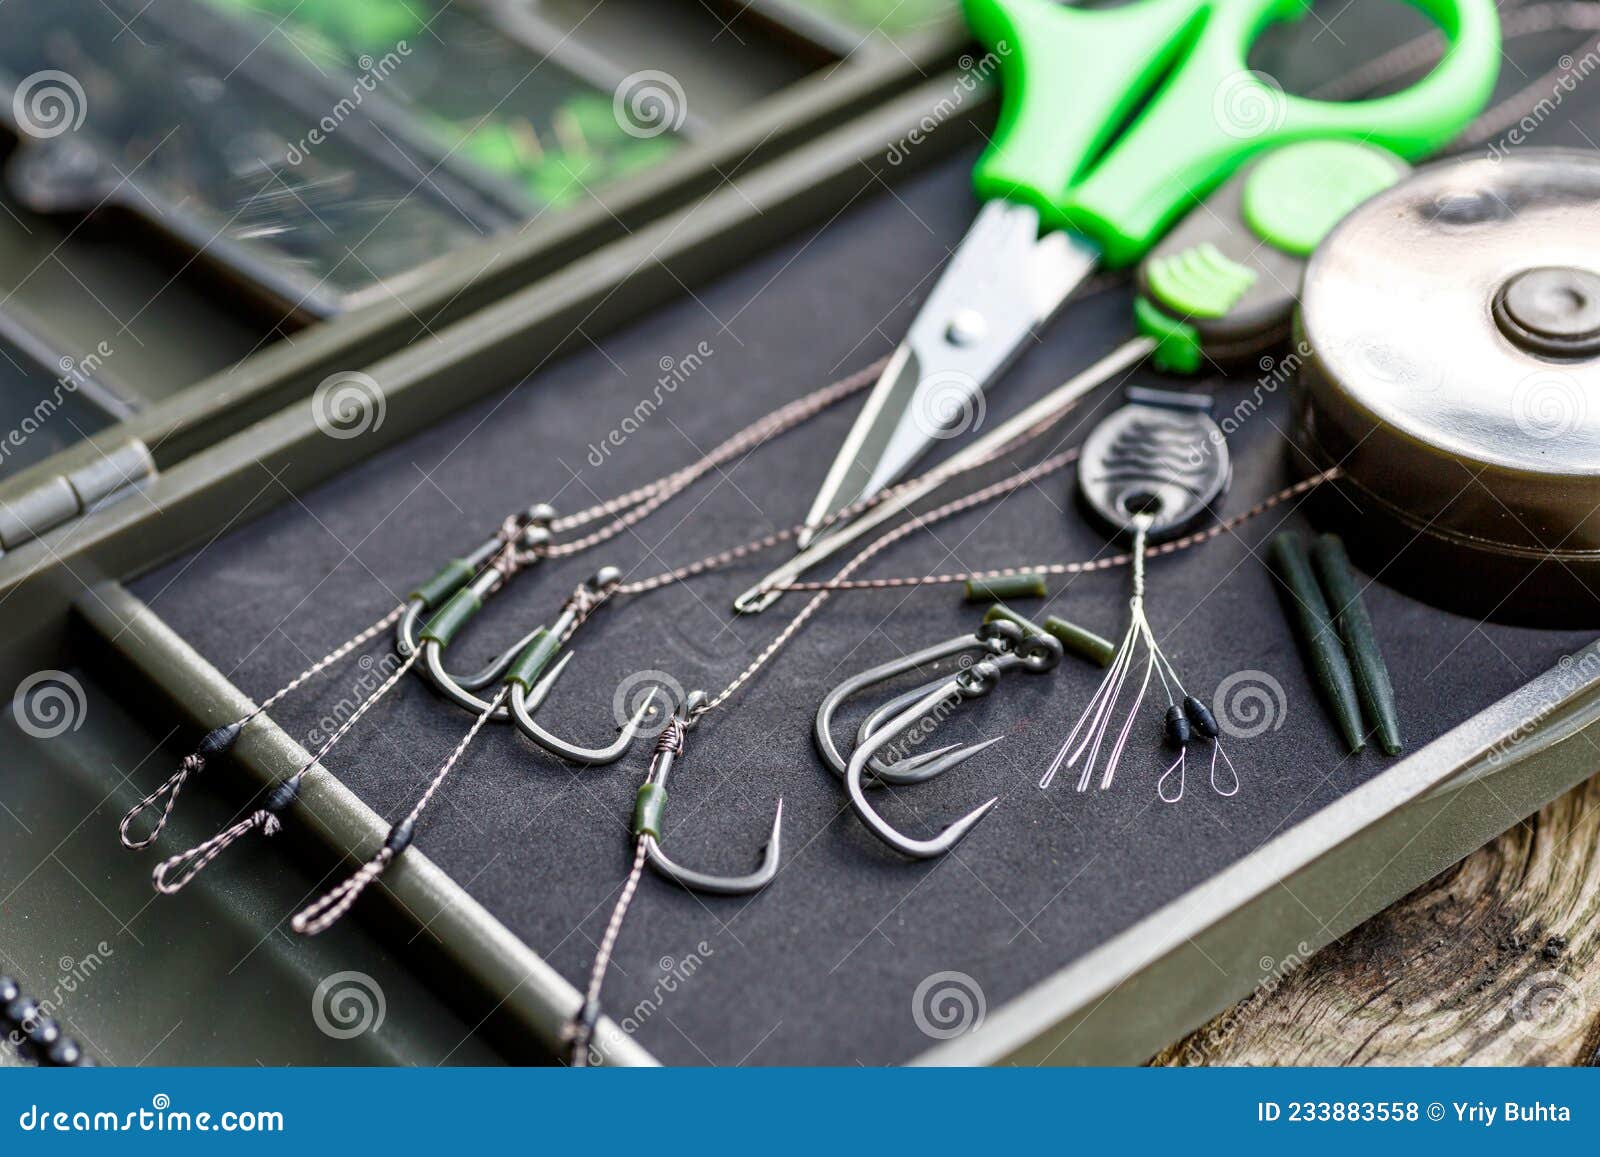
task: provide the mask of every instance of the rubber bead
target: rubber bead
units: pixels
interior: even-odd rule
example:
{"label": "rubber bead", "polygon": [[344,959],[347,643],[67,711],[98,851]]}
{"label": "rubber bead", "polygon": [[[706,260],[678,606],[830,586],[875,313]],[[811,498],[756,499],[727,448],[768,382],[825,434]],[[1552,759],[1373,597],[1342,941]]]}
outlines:
{"label": "rubber bead", "polygon": [[239,737],[244,727],[244,720],[238,720],[216,728],[206,734],[196,748],[196,754],[208,759],[224,753],[232,747]]}
{"label": "rubber bead", "polygon": [[970,603],[1022,598],[1044,598],[1047,592],[1044,576],[1039,574],[1023,574],[989,579],[973,579],[965,582],[965,601]]}
{"label": "rubber bead", "polygon": [[530,689],[562,647],[560,640],[542,627],[523,648],[508,669],[504,677],[505,682],[518,684],[525,689]]}
{"label": "rubber bead", "polygon": [[1069,653],[1102,667],[1110,666],[1118,648],[1112,642],[1082,627],[1056,616],[1048,616],[1043,623],[1045,632],[1057,639]]}
{"label": "rubber bead", "polygon": [[413,841],[415,830],[415,818],[407,818],[394,825],[386,836],[383,846],[391,852],[393,857],[397,857],[407,849]]}
{"label": "rubber bead", "polygon": [[79,1044],[72,1038],[63,1036],[48,1047],[45,1054],[46,1063],[56,1067],[74,1067],[83,1064],[86,1059]]}
{"label": "rubber bead", "polygon": [[32,1023],[27,1032],[28,1040],[36,1047],[40,1049],[47,1049],[62,1038],[60,1023],[51,1017],[43,1017]]}
{"label": "rubber bead", "polygon": [[425,608],[431,610],[456,593],[473,578],[474,568],[465,560],[453,557],[434,575],[408,593],[406,598],[420,600]]}
{"label": "rubber bead", "polygon": [[1214,739],[1219,736],[1220,730],[1212,712],[1205,704],[1193,695],[1185,695],[1182,706],[1185,714],[1196,730],[1204,737]]}
{"label": "rubber bead", "polygon": [[661,839],[661,820],[667,798],[667,792],[662,786],[646,782],[639,789],[637,794],[633,830],[635,836],[649,835],[659,840]]}
{"label": "rubber bead", "polygon": [[420,635],[422,642],[436,642],[441,648],[447,647],[454,636],[482,607],[482,599],[470,590],[459,590],[432,616]]}
{"label": "rubber bead", "polygon": [[291,776],[276,784],[269,793],[264,805],[265,810],[275,815],[279,815],[294,804],[299,795],[300,781],[299,776]]}
{"label": "rubber bead", "polygon": [[1190,722],[1184,713],[1183,707],[1177,704],[1173,704],[1168,707],[1165,717],[1164,726],[1165,738],[1168,745],[1174,748],[1184,748],[1193,736]]}
{"label": "rubber bead", "polygon": [[37,1003],[32,997],[25,995],[20,995],[7,1004],[4,1009],[4,1018],[12,1024],[18,1027],[22,1027],[32,1021],[39,1014],[39,1007]]}

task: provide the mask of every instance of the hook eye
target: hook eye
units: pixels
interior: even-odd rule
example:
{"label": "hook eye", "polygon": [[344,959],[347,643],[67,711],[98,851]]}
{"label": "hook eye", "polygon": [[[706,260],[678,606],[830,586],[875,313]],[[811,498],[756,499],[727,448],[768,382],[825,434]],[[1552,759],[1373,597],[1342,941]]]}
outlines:
{"label": "hook eye", "polygon": [[1064,657],[1064,648],[1061,642],[1053,636],[1041,634],[1029,634],[1024,640],[1019,648],[1019,655],[1026,670],[1034,672],[1042,672],[1051,670],[1058,666]]}
{"label": "hook eye", "polygon": [[586,584],[595,595],[607,595],[622,582],[623,573],[619,567],[608,565],[598,569]]}
{"label": "hook eye", "polygon": [[693,690],[685,694],[675,709],[685,726],[692,726],[706,709],[706,705],[711,697],[703,690]]}
{"label": "hook eye", "polygon": [[999,682],[1001,675],[1001,669],[994,661],[985,659],[974,664],[956,677],[956,682],[963,699],[972,699],[987,696]]}
{"label": "hook eye", "polygon": [[976,633],[977,638],[989,644],[991,652],[1000,653],[1009,650],[1024,639],[1026,632],[1016,623],[1003,619],[995,620],[981,624]]}

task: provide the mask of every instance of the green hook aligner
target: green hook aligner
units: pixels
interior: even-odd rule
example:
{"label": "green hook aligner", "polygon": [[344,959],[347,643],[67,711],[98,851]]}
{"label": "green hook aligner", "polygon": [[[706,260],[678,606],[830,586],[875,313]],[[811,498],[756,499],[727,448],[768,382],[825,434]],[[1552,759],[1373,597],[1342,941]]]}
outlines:
{"label": "green hook aligner", "polygon": [[1029,573],[985,579],[972,579],[965,582],[965,601],[970,603],[985,602],[1002,602],[1008,599],[1033,598],[1044,598],[1048,594],[1043,574]]}
{"label": "green hook aligner", "polygon": [[647,782],[641,785],[637,793],[633,825],[633,834],[637,837],[648,835],[660,842],[661,838],[661,820],[667,800],[667,791],[664,786],[655,783]]}
{"label": "green hook aligner", "polygon": [[420,635],[421,642],[435,642],[441,649],[447,647],[457,632],[462,629],[483,606],[482,596],[469,585],[455,592],[428,621]]}
{"label": "green hook aligner", "polygon": [[1049,635],[1060,641],[1067,652],[1102,667],[1109,666],[1117,650],[1115,644],[1092,632],[1057,616],[1048,616],[1041,626],[1001,604],[995,604],[984,614],[984,623],[1000,620],[1010,621],[1030,632]]}
{"label": "green hook aligner", "polygon": [[507,683],[517,683],[526,690],[530,690],[541,674],[561,649],[562,643],[558,637],[547,629],[541,628],[530,639],[507,670],[503,680]]}
{"label": "green hook aligner", "polygon": [[475,573],[475,567],[468,559],[452,558],[434,575],[407,594],[407,600],[420,600],[426,609],[432,610],[463,588],[472,578]]}
{"label": "green hook aligner", "polygon": [[510,522],[516,534],[504,529],[467,558],[450,558],[438,572],[409,592],[406,599],[420,601],[424,608],[436,611],[422,630],[421,640],[436,642],[442,649],[483,605],[483,599],[507,578],[488,566],[505,547],[516,546],[525,551],[536,551],[550,541],[550,523],[556,518],[556,510],[547,503],[537,503]]}

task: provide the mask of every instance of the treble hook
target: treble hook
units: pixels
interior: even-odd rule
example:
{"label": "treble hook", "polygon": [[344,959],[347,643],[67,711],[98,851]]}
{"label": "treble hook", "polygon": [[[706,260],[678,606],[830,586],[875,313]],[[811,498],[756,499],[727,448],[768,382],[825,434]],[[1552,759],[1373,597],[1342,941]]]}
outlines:
{"label": "treble hook", "polygon": [[762,889],[774,879],[780,866],[783,800],[779,798],[771,831],[760,864],[754,872],[740,876],[718,876],[683,867],[671,859],[661,847],[661,819],[667,798],[667,781],[677,759],[683,752],[686,734],[693,727],[708,700],[704,691],[693,691],[676,710],[658,739],[647,776],[637,795],[633,832],[643,843],[646,855],[653,868],[664,877],[690,890],[729,895],[748,894]]}
{"label": "treble hook", "polygon": [[[442,651],[469,615],[450,617],[453,599],[431,620],[421,635],[422,660],[432,684],[449,699],[471,712],[486,713],[491,720],[513,722],[519,731],[545,750],[569,762],[586,766],[606,765],[620,759],[640,735],[646,717],[652,713],[660,688],[654,688],[621,729],[614,743],[601,747],[584,747],[557,737],[535,721],[534,712],[541,706],[571,659],[570,653],[556,657],[571,630],[620,583],[622,575],[616,567],[602,567],[569,598],[560,615],[549,627],[540,626],[526,636],[506,666],[501,679],[510,688],[505,702],[491,709],[491,703],[459,683],[443,666]],[[470,595],[481,576],[461,591]]]}
{"label": "treble hook", "polygon": [[[975,648],[995,656],[1015,647],[1026,634],[1019,625],[1003,619],[985,623],[970,634],[958,636],[859,673],[836,686],[819,705],[814,726],[815,745],[827,766],[843,780],[848,765],[832,734],[833,717],[844,701],[865,689],[917,668]],[[867,787],[921,783],[932,779],[1000,740],[996,738],[963,747],[953,744],[886,764],[875,755],[869,765],[874,775]],[[942,685],[945,680],[936,680],[898,695],[872,712],[862,724],[857,737],[858,746],[878,730],[883,720],[925,697],[933,687]]]}
{"label": "treble hook", "polygon": [[[918,840],[906,837],[881,817],[870,804],[864,790],[864,778],[869,762],[904,730],[948,702],[953,707],[991,693],[1006,671],[1017,668],[1036,673],[1055,669],[1063,657],[1062,643],[1047,634],[1025,631],[1013,623],[998,621],[985,625],[974,634],[982,639],[1004,640],[1004,645],[972,666],[918,690],[920,696],[881,724],[852,754],[846,765],[845,782],[853,810],[875,836],[902,855],[922,859],[943,855],[963,839],[999,800],[993,797],[930,839]],[[882,679],[909,668],[904,658],[875,670],[889,669]],[[996,741],[996,737],[961,753],[962,760]],[[967,646],[972,636],[961,636]]]}
{"label": "treble hook", "polygon": [[[549,543],[557,511],[551,505],[539,502],[515,517],[509,524],[465,557],[450,559],[436,574],[408,594],[405,610],[396,626],[396,649],[403,660],[420,648],[417,629],[424,613],[436,612],[426,625],[430,628],[448,606],[456,620],[452,634],[477,612],[488,598],[503,588],[509,575],[492,561],[498,556],[513,550],[515,569],[542,558],[541,549]],[[500,680],[512,662],[537,632],[537,628],[504,650],[481,669],[466,675],[447,674],[448,683],[473,692]],[[438,686],[431,673],[427,677]]]}

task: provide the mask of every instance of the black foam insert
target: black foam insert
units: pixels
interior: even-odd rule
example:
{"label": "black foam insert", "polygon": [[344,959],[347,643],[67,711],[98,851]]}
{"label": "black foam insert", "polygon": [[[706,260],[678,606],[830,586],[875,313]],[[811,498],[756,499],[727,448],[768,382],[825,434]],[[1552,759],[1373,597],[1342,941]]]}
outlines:
{"label": "black foam insert", "polygon": [[[1149,706],[1111,789],[1080,794],[1070,773],[1045,792],[1037,781],[1102,674],[1073,659],[1051,677],[1018,676],[945,727],[940,738],[1004,735],[1006,740],[937,782],[885,795],[880,806],[907,831],[928,832],[993,794],[1002,803],[952,855],[929,863],[900,860],[863,829],[811,748],[811,716],[826,687],[863,667],[971,628],[979,616],[954,587],[838,595],[779,658],[691,734],[667,810],[667,845],[679,860],[708,869],[748,871],[781,794],[787,857],[777,882],[753,899],[690,895],[648,874],[619,943],[604,1002],[662,1060],[679,1064],[904,1062],[931,1044],[912,1005],[920,981],[943,970],[970,975],[992,1009],[1391,765],[1376,751],[1345,755],[1298,657],[1260,554],[1270,534],[1305,517],[1294,503],[1150,569],[1150,616],[1177,669],[1205,699],[1236,676],[1268,689],[1271,725],[1254,738],[1226,741],[1244,784],[1236,798],[1218,799],[1195,773],[1180,805],[1158,803],[1160,709]],[[477,544],[512,508],[544,498],[571,512],[677,467],[765,410],[890,351],[973,212],[966,156],[887,191],[876,188],[824,228],[638,322],[138,581],[134,589],[241,688],[260,698],[389,607],[443,558]],[[424,817],[416,844],[580,987],[631,855],[628,822],[648,750],[605,769],[572,770],[500,727],[489,727]],[[799,520],[853,416],[855,404],[843,405],[702,483],[615,543],[521,577],[489,606],[451,654],[457,666],[480,660],[529,624],[549,618],[576,581],[605,562],[639,578]],[[803,603],[792,594],[759,618],[733,617],[728,604],[782,552],[600,611],[575,640],[576,659],[540,718],[560,733],[596,742],[612,734],[614,689],[633,672],[663,670],[683,686],[720,690]],[[1366,596],[1393,674],[1409,749],[1414,750],[1588,642],[1589,635],[1487,625],[1441,612],[1375,583]],[[1069,475],[1058,475],[895,546],[865,573],[894,575],[1095,557],[1106,543],[1076,508]],[[326,765],[382,815],[398,818],[471,720],[410,679],[329,757]],[[1129,295],[1116,285],[1073,304],[990,393],[989,425],[1104,353],[1128,333]],[[1245,380],[1217,383],[1220,410],[1259,393],[1263,406],[1231,438],[1237,470],[1224,511],[1240,511],[1286,483],[1288,390]],[[1061,615],[1110,636],[1121,633],[1129,572],[1119,569],[1053,583],[1050,601],[1022,609]],[[347,663],[274,708],[274,718],[299,737],[354,694],[359,669]],[[1068,442],[1116,399],[1108,389],[1061,431]],[[683,367],[704,342],[701,363],[670,389],[657,387],[668,363]],[[271,842],[232,851],[274,871]],[[635,406],[659,392],[659,408],[634,424]],[[638,425],[607,450],[608,432]]]}

